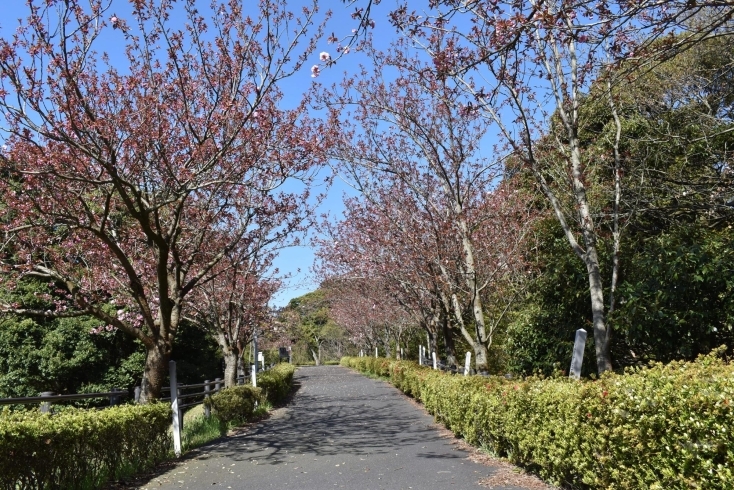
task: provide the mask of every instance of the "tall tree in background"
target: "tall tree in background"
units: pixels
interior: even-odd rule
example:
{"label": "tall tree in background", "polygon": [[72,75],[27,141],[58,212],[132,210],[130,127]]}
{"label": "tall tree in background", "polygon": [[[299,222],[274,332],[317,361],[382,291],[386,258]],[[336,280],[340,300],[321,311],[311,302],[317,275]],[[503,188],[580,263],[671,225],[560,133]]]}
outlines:
{"label": "tall tree in background", "polygon": [[[609,79],[605,96],[616,122],[616,131],[612,134],[611,157],[615,182],[611,223],[612,237],[609,281],[603,279],[598,247],[603,233],[597,216],[593,214],[588,194],[589,166],[598,155],[586,151],[578,137],[582,120],[580,105],[593,78],[605,73],[611,74],[610,67],[624,59],[634,62],[628,68],[656,63],[694,44],[704,37],[716,34],[731,18],[731,6],[724,2],[652,2],[581,1],[461,2],[446,0],[432,3],[429,15],[421,15],[404,4],[392,13],[392,21],[431,57],[438,77],[449,80],[474,99],[473,108],[497,127],[508,148],[534,175],[537,185],[546,197],[573,251],[583,262],[588,278],[597,367],[602,372],[612,368],[610,349],[611,327],[607,321],[607,313],[615,307],[614,294],[619,275],[620,203],[623,191],[623,156],[619,151],[621,129],[612,88],[620,79]],[[705,10],[707,21],[703,24],[689,24]],[[677,29],[685,32],[680,36],[667,36]],[[554,173],[558,161],[562,162],[562,172]],[[604,299],[605,283],[609,296],[608,305]]]}
{"label": "tall tree in background", "polygon": [[293,341],[303,343],[316,364],[320,365],[322,361],[322,348],[331,339],[341,336],[341,330],[334,322],[331,316],[329,299],[323,289],[319,289],[293,299],[279,313],[279,322],[285,325]]}
{"label": "tall tree in background", "polygon": [[[12,31],[4,30],[0,42],[0,107],[5,123],[0,189],[6,209],[2,275],[4,285],[11,288],[28,275],[48,281],[65,292],[53,309],[36,310],[21,304],[3,304],[2,311],[18,315],[61,317],[91,315],[141,341],[147,352],[142,395],[144,401],[159,397],[187,295],[226,269],[219,266],[224,258],[247,248],[238,246],[241,240],[278,241],[302,228],[307,193],[277,191],[293,175],[309,180],[309,169],[318,163],[323,135],[309,129],[304,103],[292,111],[279,110],[278,82],[299,70],[322,31],[309,38],[317,5],[290,13],[284,1],[266,0],[245,9],[234,2],[213,4],[207,22],[191,0],[182,3],[136,0],[127,19],[114,13],[109,2],[92,1],[85,10],[80,3],[54,0],[29,5],[29,17]],[[124,45],[121,64],[93,50],[103,36]],[[185,14],[186,25],[173,25],[178,13]]]}

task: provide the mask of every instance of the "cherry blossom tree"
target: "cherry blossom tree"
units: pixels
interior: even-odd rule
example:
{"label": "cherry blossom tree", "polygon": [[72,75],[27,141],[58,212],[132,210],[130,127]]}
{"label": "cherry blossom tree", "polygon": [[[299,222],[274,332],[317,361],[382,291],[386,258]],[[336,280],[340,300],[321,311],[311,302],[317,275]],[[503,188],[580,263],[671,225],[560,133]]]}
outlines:
{"label": "cherry blossom tree", "polygon": [[[435,76],[450,83],[471,98],[474,111],[497,128],[506,145],[505,150],[515,155],[534,176],[538,187],[545,196],[572,249],[581,260],[588,275],[591,310],[598,372],[613,368],[609,347],[611,328],[605,317],[614,307],[614,294],[619,273],[619,254],[621,234],[624,162],[619,150],[622,133],[614,88],[628,78],[708,37],[721,35],[731,20],[731,4],[718,1],[627,2],[607,1],[461,1],[431,1],[427,12],[416,12],[403,3],[390,14],[392,22],[433,60]],[[579,130],[584,123],[581,108],[594,78],[607,84],[607,90],[597,92],[606,99],[617,129],[610,142],[611,151],[607,158],[614,181],[606,223],[594,209],[588,194],[589,170],[602,158],[581,145]],[[612,255],[607,282],[603,278],[598,249],[608,223]],[[605,307],[604,288],[609,292],[609,301]],[[624,69],[614,69],[624,60]]]}
{"label": "cherry blossom tree", "polygon": [[242,256],[248,254],[237,254],[228,257],[218,265],[225,270],[210,281],[195,289],[192,294],[189,310],[194,312],[190,320],[209,333],[217,342],[222,352],[225,363],[224,383],[226,387],[236,386],[238,371],[242,370],[242,356],[247,345],[251,342],[256,331],[260,332],[264,327],[268,327],[271,319],[268,303],[280,286],[280,281],[267,275],[272,265],[271,257],[259,249],[257,253],[249,254],[250,261],[243,261]]}
{"label": "cherry blossom tree", "polygon": [[[160,396],[174,339],[190,292],[250,261],[252,250],[241,241],[267,246],[291,237],[305,226],[307,191],[286,191],[282,185],[295,177],[308,184],[313,169],[321,160],[325,135],[306,117],[306,100],[291,111],[280,109],[279,81],[297,72],[314,49],[322,28],[314,25],[316,3],[293,14],[282,0],[264,0],[246,7],[237,2],[213,3],[206,19],[193,0],[182,2],[135,0],[127,17],[112,11],[111,2],[91,1],[85,9],[81,3],[51,0],[37,4],[30,1],[28,18],[0,38],[0,108],[4,122],[5,149],[0,157],[1,191],[6,209],[1,279],[8,288],[29,275],[47,280],[63,291],[54,310],[32,310],[21,304],[3,304],[2,312],[50,317],[92,315],[140,340],[148,350],[141,397],[145,402]],[[102,38],[115,39],[122,48],[122,63],[94,50]],[[177,25],[173,19],[185,17],[185,25]]]}
{"label": "cherry blossom tree", "polygon": [[[507,307],[499,308],[498,317],[488,323],[486,314],[495,307],[483,303],[489,300],[511,303],[514,294],[493,295],[492,290],[498,290],[524,269],[520,248],[533,215],[521,193],[516,193],[509,184],[500,184],[504,167],[502,160],[482,158],[479,153],[486,131],[486,124],[474,111],[462,91],[449,84],[418,58],[407,55],[407,46],[399,41],[387,54],[368,49],[375,71],[364,69],[358,77],[349,77],[340,86],[321,93],[322,99],[330,108],[334,132],[343,136],[334,143],[331,155],[341,163],[340,169],[373,207],[372,212],[383,214],[386,221],[394,223],[390,243],[382,239],[379,245],[390,251],[406,242],[421,243],[413,260],[405,262],[415,267],[417,261],[427,261],[440,286],[433,288],[435,303],[451,315],[451,320],[474,350],[477,369],[487,370],[487,349],[491,344],[493,333]],[[388,70],[395,71],[395,80],[387,83],[381,73]],[[363,239],[379,240],[379,231]]]}
{"label": "cherry blossom tree", "polygon": [[322,284],[330,304],[330,314],[334,321],[346,330],[349,342],[353,345],[370,353],[380,346],[387,357],[391,357],[393,345],[395,349],[395,358],[400,358],[401,347],[406,346],[405,342],[416,329],[417,325],[410,314],[392,292],[390,286],[379,279],[332,279]]}

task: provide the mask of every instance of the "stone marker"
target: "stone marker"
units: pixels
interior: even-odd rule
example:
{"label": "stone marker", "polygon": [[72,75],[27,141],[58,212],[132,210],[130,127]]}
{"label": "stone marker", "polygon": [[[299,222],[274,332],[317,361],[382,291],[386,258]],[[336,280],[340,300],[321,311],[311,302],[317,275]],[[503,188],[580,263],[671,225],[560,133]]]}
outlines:
{"label": "stone marker", "polygon": [[419,365],[422,365],[423,363],[423,346],[421,345],[419,345]]}
{"label": "stone marker", "polygon": [[569,377],[575,379],[580,379],[586,340],[587,334],[586,330],[582,329],[578,329],[576,333],[573,354],[570,369]]}
{"label": "stone marker", "polygon": [[472,353],[468,352],[466,354],[464,372],[464,376],[468,375],[470,371],[471,361],[471,354]]}
{"label": "stone marker", "polygon": [[433,369],[436,370],[437,370],[437,360],[435,350],[433,353],[432,351]]}

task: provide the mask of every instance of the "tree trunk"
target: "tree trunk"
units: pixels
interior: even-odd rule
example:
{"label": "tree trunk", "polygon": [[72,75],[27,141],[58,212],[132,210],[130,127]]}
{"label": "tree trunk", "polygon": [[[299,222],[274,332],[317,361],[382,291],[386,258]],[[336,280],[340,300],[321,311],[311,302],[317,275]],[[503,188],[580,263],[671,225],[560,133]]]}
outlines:
{"label": "tree trunk", "polygon": [[241,350],[240,351],[237,357],[237,378],[242,377],[244,378],[246,373],[245,368],[243,356]]}
{"label": "tree trunk", "polygon": [[454,341],[453,334],[449,326],[448,318],[444,315],[442,315],[442,330],[444,339],[447,362],[448,366],[456,366],[457,362],[455,352],[455,345]]}
{"label": "tree trunk", "polygon": [[597,370],[599,374],[612,369],[611,357],[609,349],[609,344],[608,327],[605,321],[605,310],[602,281],[596,249],[596,247],[587,245],[587,266],[589,281],[589,288],[591,303]]}
{"label": "tree trunk", "polygon": [[161,391],[164,385],[168,372],[168,365],[171,355],[171,347],[163,341],[155,342],[152,346],[147,346],[145,366],[141,386],[140,403],[149,403],[161,397]]}
{"label": "tree trunk", "polygon": [[313,349],[310,349],[312,354],[312,356],[315,362],[316,366],[319,366],[320,364],[320,355],[316,353]]}
{"label": "tree trunk", "polygon": [[388,338],[383,341],[383,344],[385,352],[385,357],[388,359],[392,358],[391,357],[391,347],[389,338]]}
{"label": "tree trunk", "polygon": [[437,347],[436,336],[433,331],[429,331],[428,334],[428,350],[427,355],[430,360],[432,358],[430,353],[434,352],[437,352]]}
{"label": "tree trunk", "polygon": [[232,348],[226,352],[223,353],[223,356],[225,363],[224,380],[225,388],[228,388],[236,386],[237,369],[238,359],[238,355]]}
{"label": "tree trunk", "polygon": [[485,345],[480,343],[476,343],[471,347],[473,347],[475,356],[475,367],[478,373],[483,374],[489,374],[488,365],[488,353],[487,349]]}

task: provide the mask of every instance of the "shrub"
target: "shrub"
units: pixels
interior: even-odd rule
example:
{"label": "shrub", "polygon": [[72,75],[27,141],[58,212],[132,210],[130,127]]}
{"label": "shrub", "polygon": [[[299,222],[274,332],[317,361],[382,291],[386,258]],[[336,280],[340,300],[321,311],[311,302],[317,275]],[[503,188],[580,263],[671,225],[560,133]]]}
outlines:
{"label": "shrub", "polygon": [[225,424],[230,425],[245,422],[252,419],[257,403],[267,402],[273,404],[281,403],[290,392],[295,366],[284,363],[277,365],[269,371],[259,373],[257,380],[258,387],[254,388],[248,385],[237,386],[225,389],[205,400],[205,404],[214,410],[217,415]]}
{"label": "shrub", "polygon": [[268,371],[263,372],[258,375],[257,384],[259,388],[263,391],[264,398],[274,405],[283,402],[287,397],[290,392],[295,368],[292,364],[282,363],[277,365]]}
{"label": "shrub", "polygon": [[544,478],[554,483],[594,489],[715,489],[734,488],[734,367],[710,354],[692,362],[675,362],[628,370],[625,374],[606,373],[597,381],[574,381],[567,378],[529,378],[518,381],[499,377],[457,376],[419,366],[412,362],[370,358],[343,358],[341,364],[369,374],[385,376],[401,390],[419,400],[436,419],[472,444],[485,447],[499,456],[535,470]]}
{"label": "shrub", "polygon": [[211,408],[222,422],[229,425],[245,422],[252,418],[256,403],[262,400],[262,393],[260,388],[256,388],[248,385],[243,385],[223,389],[205,400],[205,405]]}
{"label": "shrub", "polygon": [[98,487],[108,479],[151,466],[168,456],[171,446],[169,431],[170,425],[170,408],[166,405],[157,403],[146,405],[126,405],[108,408],[100,411],[76,409],[68,409],[58,415],[43,414],[37,411],[1,412],[0,421],[0,487],[14,489],[62,488],[67,489]]}

